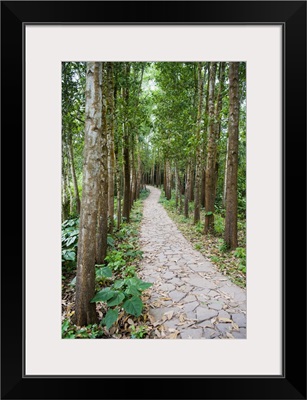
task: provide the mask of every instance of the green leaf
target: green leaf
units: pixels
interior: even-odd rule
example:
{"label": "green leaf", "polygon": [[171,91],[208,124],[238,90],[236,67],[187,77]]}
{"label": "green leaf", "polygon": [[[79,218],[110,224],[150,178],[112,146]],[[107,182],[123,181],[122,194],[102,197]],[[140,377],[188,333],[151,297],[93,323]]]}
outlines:
{"label": "green leaf", "polygon": [[64,320],[62,324],[62,334],[68,330],[70,324],[69,320]]}
{"label": "green leaf", "polygon": [[113,248],[114,248],[115,241],[114,240],[112,237],[113,236],[108,235],[107,238],[107,245]]}
{"label": "green leaf", "polygon": [[73,236],[69,238],[68,237],[66,244],[67,248],[68,247],[76,241],[78,240],[78,237],[77,236]]}
{"label": "green leaf", "polygon": [[103,267],[97,270],[96,271],[96,278],[100,279],[103,278],[107,278],[112,277],[112,270],[108,267]]}
{"label": "green leaf", "polygon": [[153,285],[152,283],[141,281],[138,285],[138,289],[142,291],[147,289]]}
{"label": "green leaf", "polygon": [[122,287],[124,285],[125,281],[124,279],[118,279],[120,280],[116,280],[113,285],[114,290],[115,289],[118,289]]}
{"label": "green leaf", "polygon": [[140,295],[140,291],[139,291],[137,286],[135,285],[129,285],[125,291],[126,295],[127,294],[138,296]]}
{"label": "green leaf", "polygon": [[110,306],[115,306],[120,304],[125,299],[125,295],[123,293],[119,292],[113,292],[116,293],[112,298],[107,301],[107,305]]}
{"label": "green leaf", "polygon": [[143,304],[141,300],[138,296],[132,296],[130,299],[126,300],[124,304],[123,305],[124,310],[130,314],[137,317],[140,316],[143,308]]}
{"label": "green leaf", "polygon": [[109,309],[106,314],[104,318],[103,319],[103,323],[106,325],[107,329],[111,329],[109,328],[117,321],[118,317],[118,310],[116,309]]}
{"label": "green leaf", "polygon": [[92,303],[95,302],[102,301],[100,302],[105,302],[111,298],[113,297],[116,292],[111,290],[109,287],[107,287],[98,292],[90,302]]}
{"label": "green leaf", "polygon": [[207,216],[213,215],[213,212],[209,211],[204,214]]}
{"label": "green leaf", "polygon": [[74,251],[70,251],[64,250],[62,253],[64,260],[69,261],[75,261],[75,253]]}
{"label": "green leaf", "polygon": [[76,284],[76,278],[78,277],[74,277],[69,284],[71,286],[75,286]]}

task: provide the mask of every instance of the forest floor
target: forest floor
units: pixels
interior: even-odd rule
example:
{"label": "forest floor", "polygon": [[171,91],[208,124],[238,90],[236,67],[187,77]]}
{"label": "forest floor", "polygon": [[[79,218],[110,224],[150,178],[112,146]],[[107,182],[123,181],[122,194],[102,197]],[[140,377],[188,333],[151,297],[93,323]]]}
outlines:
{"label": "forest floor", "polygon": [[144,201],[143,218],[140,231],[140,244],[143,255],[138,274],[140,278],[154,285],[143,294],[150,321],[153,327],[150,337],[156,338],[200,339],[246,338],[246,290],[231,282],[229,278],[218,271],[216,267],[199,252],[193,248],[191,243],[187,241],[159,202],[161,190],[150,186],[150,196]]}

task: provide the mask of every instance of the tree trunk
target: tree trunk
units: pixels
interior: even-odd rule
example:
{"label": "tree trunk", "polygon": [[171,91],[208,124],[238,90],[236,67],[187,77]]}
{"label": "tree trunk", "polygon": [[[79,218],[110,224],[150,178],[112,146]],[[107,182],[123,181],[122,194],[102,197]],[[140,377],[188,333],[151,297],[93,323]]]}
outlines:
{"label": "tree trunk", "polygon": [[[225,67],[225,63],[221,61],[219,69],[219,88],[218,92],[216,105],[215,114],[216,128],[215,126],[216,134],[216,143],[218,143],[220,139],[221,125],[221,117],[222,105],[224,90]],[[216,197],[217,187],[218,183],[219,163],[219,157],[220,159],[219,150],[217,146],[217,151],[215,168],[214,191],[214,200]]]}
{"label": "tree trunk", "polygon": [[204,207],[205,207],[205,181],[206,173],[205,168],[202,169],[201,186],[201,206]]}
{"label": "tree trunk", "polygon": [[210,64],[209,91],[209,97],[208,101],[209,107],[209,116],[208,133],[207,156],[206,174],[205,201],[205,225],[204,230],[205,234],[211,231],[213,231],[214,227],[214,188],[215,176],[216,148],[217,148],[215,130],[215,123],[214,119],[215,115],[214,108],[214,101],[215,97],[214,95],[215,87],[216,65],[218,63],[212,62]]}
{"label": "tree trunk", "polygon": [[123,211],[122,215],[126,222],[130,222],[130,195],[131,197],[130,188],[130,143],[128,121],[128,114],[129,92],[129,86],[130,64],[125,62],[125,86],[123,90],[124,112],[125,110],[124,121],[123,144],[123,151],[124,173],[124,192],[123,207]]}
{"label": "tree trunk", "polygon": [[189,180],[190,178],[189,196],[189,202],[195,201],[194,200],[194,164],[192,161],[190,164],[189,172],[190,170],[190,175]]}
{"label": "tree trunk", "polygon": [[227,198],[226,207],[225,230],[224,240],[228,248],[234,249],[238,246],[237,237],[237,185],[238,163],[238,146],[239,124],[239,63],[235,62],[230,64],[229,69],[229,110],[228,133],[228,148],[227,171]]}
{"label": "tree trunk", "polygon": [[164,161],[164,165],[163,178],[163,184],[165,196],[166,196],[167,188],[167,186],[166,181],[167,183],[166,174],[166,161]]}
{"label": "tree trunk", "polygon": [[111,234],[113,232],[114,222],[114,185],[115,163],[114,140],[114,93],[113,66],[113,62],[107,62],[107,101],[107,111],[108,133],[108,213],[109,225],[108,229]]}
{"label": "tree trunk", "polygon": [[166,167],[166,196],[167,200],[170,200],[171,198],[171,165],[170,160],[167,159],[165,163]]}
{"label": "tree trunk", "polygon": [[68,217],[68,210],[69,200],[67,194],[67,189],[68,191],[67,184],[67,175],[68,175],[66,171],[67,166],[65,164],[64,151],[62,151],[62,222],[66,220]]}
{"label": "tree trunk", "polygon": [[222,206],[225,210],[226,207],[226,203],[227,189],[227,169],[228,151],[228,140],[227,142],[226,154],[225,163],[224,180],[223,191],[223,195]]}
{"label": "tree trunk", "polygon": [[203,103],[203,86],[204,80],[203,82],[202,66],[203,68],[201,61],[198,64],[198,106],[196,126],[196,140],[198,144],[196,150],[196,164],[195,185],[194,208],[194,225],[200,220],[200,191],[201,183],[202,161],[203,151],[202,153],[201,132],[201,126]]}
{"label": "tree trunk", "polygon": [[99,186],[101,152],[101,120],[102,92],[101,88],[102,82],[102,65],[98,62],[87,62],[86,85],[86,112],[84,147],[83,181],[82,200],[82,205],[80,219],[77,264],[76,295],[75,312],[74,323],[78,326],[82,326],[98,322],[95,303],[89,303],[95,293],[95,269],[96,235],[97,214]]}
{"label": "tree trunk", "polygon": [[122,218],[121,211],[121,195],[122,197],[121,190],[121,169],[119,165],[119,163],[117,160],[116,167],[116,184],[117,202],[117,230],[121,229],[120,228],[121,222],[121,216]]}
{"label": "tree trunk", "polygon": [[101,147],[100,172],[99,192],[98,209],[96,239],[96,263],[102,265],[106,256],[107,248],[108,219],[108,139],[107,116],[106,97],[107,93],[106,80],[107,76],[105,63],[102,63],[102,118],[101,141],[100,145]]}
{"label": "tree trunk", "polygon": [[185,218],[188,218],[189,216],[189,198],[190,192],[191,180],[190,182],[191,176],[190,172],[191,166],[191,161],[189,160],[187,164],[186,171],[186,182],[185,193],[184,208],[184,212]]}
{"label": "tree trunk", "polygon": [[72,140],[72,135],[73,134],[69,133],[68,138],[69,143],[68,144],[68,148],[70,161],[72,180],[73,180],[74,190],[76,205],[76,209],[78,216],[80,213],[80,199],[79,195],[78,186],[75,169],[74,162],[74,154]]}

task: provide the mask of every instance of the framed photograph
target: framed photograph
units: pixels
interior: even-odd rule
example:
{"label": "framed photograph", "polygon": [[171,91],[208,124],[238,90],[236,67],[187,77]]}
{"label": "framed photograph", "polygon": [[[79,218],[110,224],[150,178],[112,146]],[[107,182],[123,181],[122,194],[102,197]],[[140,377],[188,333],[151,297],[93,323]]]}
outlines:
{"label": "framed photograph", "polygon": [[[306,219],[306,1],[234,1],[160,2],[156,1],[30,2],[2,1],[1,5],[2,47],[2,114],[3,200],[2,327],[2,380],[1,394],[3,399],[92,399],[97,398],[124,399],[162,398],[177,399],[306,399],[306,281],[305,232],[298,229]],[[119,82],[116,117],[123,135],[120,149],[124,183],[130,177],[137,193],[138,181],[125,167],[129,159],[125,159],[125,117],[121,113],[129,103],[125,78],[131,73],[130,104],[136,99],[139,115],[151,110],[147,126],[159,126],[153,144],[167,131],[179,130],[162,145],[177,148],[177,154],[186,154],[184,132],[189,129],[189,118],[195,121],[196,133],[209,132],[206,140],[218,143],[218,149],[207,148],[207,155],[219,153],[223,174],[227,176],[231,132],[234,122],[222,115],[235,115],[235,98],[240,96],[241,127],[244,132],[244,153],[239,160],[239,175],[246,161],[246,175],[237,191],[244,194],[246,237],[234,245],[240,271],[234,278],[237,286],[246,272],[246,290],[233,285],[225,274],[215,275],[213,287],[199,285],[197,273],[208,273],[209,264],[194,263],[193,256],[203,249],[197,241],[185,260],[192,265],[192,276],[184,272],[182,283],[174,272],[179,264],[173,252],[177,240],[170,231],[167,250],[174,270],[163,269],[166,257],[160,255],[158,271],[169,279],[164,286],[166,306],[177,301],[177,308],[164,313],[163,323],[175,316],[180,319],[166,331],[160,329],[157,314],[151,322],[151,335],[134,321],[140,315],[133,266],[112,286],[114,292],[109,296],[104,289],[93,298],[82,285],[82,267],[72,274],[70,267],[75,258],[73,218],[66,224],[68,235],[63,238],[63,203],[68,205],[70,217],[78,207],[77,197],[65,203],[63,188],[63,165],[74,194],[78,185],[72,166],[73,152],[80,172],[83,164],[77,137],[93,139],[99,120],[90,129],[92,94],[107,98],[102,104],[100,120],[111,125],[109,93],[116,92],[111,82]],[[70,301],[76,273],[77,290],[93,302],[109,301],[110,309],[96,309],[103,321],[94,332],[88,310],[82,315]],[[140,176],[140,185],[163,185],[168,200],[167,158],[160,172],[158,163],[149,163]],[[182,196],[181,181],[188,190],[187,165],[179,166],[174,162],[174,190]],[[151,232],[148,213],[143,257],[151,259],[149,240],[155,234],[159,244],[162,234]],[[78,93],[80,103],[87,101],[81,114],[69,108],[65,121],[65,106],[70,107],[71,93]],[[98,273],[103,284],[109,276],[112,260],[101,268],[96,252],[96,287]],[[176,91],[170,103],[166,82],[176,75]],[[197,125],[202,111],[197,94],[208,108],[208,120]],[[111,328],[120,317],[121,304],[131,317],[121,320],[121,330]],[[130,129],[146,122],[138,119],[135,107],[131,112]],[[197,225],[203,231],[211,216],[209,201],[205,199],[205,225]],[[74,315],[88,330],[70,330]],[[217,180],[216,189],[222,205],[224,182]],[[15,239],[16,227],[22,223],[22,244]],[[95,195],[83,185],[83,195],[91,202]],[[195,94],[194,110],[186,108],[187,100]],[[210,106],[210,94],[216,88],[216,107]],[[159,196],[158,192],[150,215],[155,216]],[[219,124],[219,139],[209,136]],[[149,146],[141,148],[149,161]],[[167,100],[170,113],[166,118],[164,105]],[[219,93],[225,93],[226,100],[221,98],[219,111]],[[104,86],[98,83],[101,77],[109,84]],[[146,385],[146,392],[138,388],[138,383]],[[127,243],[124,251],[136,250]],[[194,143],[187,135],[187,147]],[[210,261],[219,262],[212,252]],[[219,246],[231,244],[220,239]],[[119,269],[115,259],[112,272]],[[187,305],[179,296],[189,297]],[[229,217],[216,215],[222,222]],[[154,135],[154,128],[148,128],[149,135]],[[15,174],[15,164],[22,168]],[[78,261],[82,257],[79,243]],[[176,126],[169,122],[175,116]],[[116,289],[126,287],[124,294]],[[163,113],[156,112],[158,103]],[[139,97],[142,88],[144,101]],[[16,261],[17,248],[21,250]]]}

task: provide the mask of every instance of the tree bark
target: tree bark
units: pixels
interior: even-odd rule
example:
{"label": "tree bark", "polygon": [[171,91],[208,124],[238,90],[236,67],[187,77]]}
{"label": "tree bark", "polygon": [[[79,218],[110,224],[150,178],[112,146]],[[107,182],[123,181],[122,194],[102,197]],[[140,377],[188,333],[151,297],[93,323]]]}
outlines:
{"label": "tree bark", "polygon": [[89,303],[95,293],[95,269],[96,235],[97,214],[99,186],[101,151],[101,125],[102,89],[101,91],[102,79],[102,65],[98,62],[88,62],[86,76],[86,107],[85,111],[86,115],[84,146],[83,184],[78,246],[75,315],[74,322],[77,326],[82,326],[95,323],[98,321],[96,313],[96,308],[95,303]]}
{"label": "tree bark", "polygon": [[115,164],[114,138],[114,83],[113,76],[114,70],[112,62],[107,62],[107,101],[107,111],[108,133],[108,213],[109,225],[108,229],[111,234],[113,232],[114,222],[114,186]]}
{"label": "tree bark", "polygon": [[130,64],[125,62],[125,85],[123,89],[124,111],[125,111],[124,120],[123,145],[123,151],[124,173],[124,192],[123,207],[123,211],[122,215],[126,222],[129,222],[130,218],[130,195],[131,197],[130,188],[130,142],[128,120],[128,115],[129,93],[129,86]]}
{"label": "tree bark", "polygon": [[214,191],[215,173],[216,151],[217,143],[216,145],[215,124],[214,120],[215,116],[214,104],[215,96],[215,89],[216,63],[211,61],[210,65],[209,88],[209,96],[208,100],[209,110],[208,138],[207,151],[206,177],[205,196],[205,223],[204,230],[205,234],[209,232],[213,231],[214,227]]}
{"label": "tree bark", "polygon": [[186,182],[185,193],[184,208],[184,212],[185,218],[188,218],[189,216],[189,199],[191,182],[190,180],[191,176],[190,171],[191,165],[191,161],[189,160],[186,167]]}
{"label": "tree bark", "polygon": [[228,248],[234,249],[238,246],[237,235],[237,185],[238,163],[238,147],[239,125],[239,63],[234,62],[229,65],[229,110],[228,133],[228,147],[227,170],[227,184],[225,228],[225,234],[224,239]]}
{"label": "tree bark", "polygon": [[228,151],[228,139],[227,142],[226,152],[225,165],[224,178],[223,193],[222,206],[225,210],[226,207],[226,203],[227,189],[227,169]]}
{"label": "tree bark", "polygon": [[190,174],[189,181],[190,179],[189,194],[189,202],[195,201],[194,200],[194,162],[191,161],[189,170]]}
{"label": "tree bark", "polygon": [[166,196],[167,200],[170,200],[171,198],[171,164],[170,160],[167,159],[165,162],[166,168]]}
{"label": "tree bark", "polygon": [[71,172],[74,188],[74,192],[76,204],[76,209],[78,216],[80,213],[80,198],[79,193],[78,186],[75,169],[74,162],[74,154],[72,140],[72,135],[70,132],[68,135],[68,142],[69,140],[68,147],[69,156],[70,160]]}
{"label": "tree bark", "polygon": [[[220,139],[221,125],[221,115],[223,98],[224,90],[225,68],[226,63],[222,62],[221,61],[219,68],[219,87],[216,104],[215,115],[215,120],[216,124],[215,128],[216,132],[216,143],[218,143]],[[217,146],[217,151],[215,168],[214,191],[214,200],[216,197],[217,187],[218,183],[219,163],[219,150]]]}
{"label": "tree bark", "polygon": [[96,243],[96,260],[97,264],[103,264],[107,251],[108,216],[108,138],[107,115],[106,97],[107,95],[107,82],[106,63],[102,63],[102,119],[101,140],[100,144],[101,148],[101,159],[99,160],[100,164],[99,188],[98,211],[97,220]]}
{"label": "tree bark", "polygon": [[195,185],[194,208],[194,225],[200,220],[200,191],[201,183],[202,161],[203,152],[202,152],[201,129],[201,125],[203,105],[203,86],[204,82],[203,78],[202,69],[203,67],[201,62],[198,63],[198,106],[196,126],[196,140],[198,144],[196,150],[196,164]]}

